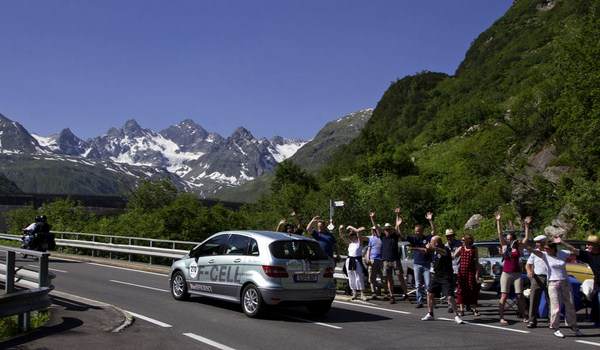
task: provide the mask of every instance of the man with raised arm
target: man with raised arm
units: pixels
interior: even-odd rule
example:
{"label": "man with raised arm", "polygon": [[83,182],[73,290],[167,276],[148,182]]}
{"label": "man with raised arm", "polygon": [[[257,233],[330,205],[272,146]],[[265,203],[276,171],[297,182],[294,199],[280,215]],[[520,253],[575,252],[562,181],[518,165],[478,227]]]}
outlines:
{"label": "man with raised arm", "polygon": [[431,239],[435,233],[435,227],[433,221],[433,212],[427,212],[426,216],[431,228],[431,232],[429,235],[425,235],[423,226],[419,224],[415,225],[414,230],[415,234],[406,238],[407,241],[411,244],[411,248],[413,252],[413,266],[415,282],[417,289],[416,295],[417,299],[417,303],[416,308],[422,308],[424,303],[426,302],[426,290],[429,290],[431,275],[430,270],[431,266],[432,256],[431,252],[426,249],[426,245],[430,243]]}
{"label": "man with raised arm", "polygon": [[511,286],[514,286],[520,317],[527,323],[526,315],[525,302],[522,295],[523,287],[521,277],[521,269],[520,258],[523,254],[523,248],[527,246],[529,238],[529,224],[531,221],[531,217],[526,217],[524,221],[525,225],[525,236],[522,241],[518,241],[515,231],[509,231],[506,238],[503,236],[500,222],[501,218],[501,213],[496,213],[496,223],[497,231],[503,257],[503,271],[500,278],[501,296],[499,302],[500,325],[509,325],[504,316],[504,312],[506,301],[510,292]]}
{"label": "man with raised arm", "polygon": [[[334,252],[336,249],[336,240],[334,235],[330,233],[327,229],[323,220],[319,216],[315,216],[309,223],[306,228],[306,232],[311,234],[309,235],[317,241],[323,250],[329,257],[334,258]],[[316,225],[316,229],[314,229],[315,223]]]}
{"label": "man with raised arm", "polygon": [[401,236],[399,229],[402,222],[400,215],[400,208],[395,208],[396,220],[395,230],[388,222],[384,226],[383,234],[380,238],[382,243],[381,253],[381,257],[383,265],[383,269],[385,274],[388,288],[389,300],[391,304],[395,304],[393,276],[396,272],[404,294],[402,298],[405,301],[408,297],[408,291],[404,277],[403,270],[400,258],[398,243]]}
{"label": "man with raised arm", "polygon": [[441,237],[437,236],[432,236],[430,243],[426,244],[425,249],[432,253],[432,260],[434,275],[427,291],[427,299],[428,313],[420,320],[427,321],[434,320],[434,316],[435,296],[445,295],[449,304],[455,313],[455,322],[459,324],[463,323],[455,304],[454,294],[455,284],[452,263],[452,255],[449,248],[443,245]]}
{"label": "man with raised arm", "polygon": [[368,268],[368,276],[372,294],[372,299],[376,300],[381,294],[381,287],[377,281],[378,275],[383,283],[382,264],[381,253],[382,243],[380,236],[381,234],[379,226],[375,222],[375,212],[371,211],[369,214],[370,220],[372,224],[371,232],[371,236],[369,236],[368,246],[366,255]]}

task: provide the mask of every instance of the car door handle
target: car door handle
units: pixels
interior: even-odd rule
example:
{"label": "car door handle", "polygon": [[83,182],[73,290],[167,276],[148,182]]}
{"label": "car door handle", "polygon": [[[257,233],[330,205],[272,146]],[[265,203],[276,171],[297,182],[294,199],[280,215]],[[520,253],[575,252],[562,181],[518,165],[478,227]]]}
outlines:
{"label": "car door handle", "polygon": [[212,259],[208,261],[209,264],[213,264],[215,261],[216,260]]}
{"label": "car door handle", "polygon": [[241,258],[238,258],[232,261],[235,263],[237,263],[241,262]]}

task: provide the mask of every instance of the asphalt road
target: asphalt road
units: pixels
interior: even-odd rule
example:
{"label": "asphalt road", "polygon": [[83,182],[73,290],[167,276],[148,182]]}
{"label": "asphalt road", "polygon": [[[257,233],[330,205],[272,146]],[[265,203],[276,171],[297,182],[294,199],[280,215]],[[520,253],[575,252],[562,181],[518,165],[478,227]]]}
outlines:
{"label": "asphalt road", "polygon": [[[437,321],[420,321],[426,309],[415,309],[414,304],[402,302],[392,305],[382,302],[359,303],[337,300],[327,316],[319,319],[312,318],[303,308],[275,309],[262,319],[250,319],[243,314],[237,305],[204,298],[194,298],[186,302],[176,301],[170,295],[167,275],[126,269],[99,264],[52,259],[50,267],[56,278],[53,282],[56,290],[111,304],[134,314],[137,323],[144,323],[144,332],[152,332],[154,338],[160,334],[181,349],[313,349],[533,349],[589,349],[600,346],[600,329],[591,328],[590,323],[582,322],[581,327],[585,337],[575,338],[569,329],[562,330],[568,337],[562,340],[554,337],[544,321],[540,323],[540,328],[529,330],[512,314],[507,318],[515,322],[507,327],[499,327],[494,298],[482,302],[482,316],[475,321],[469,314],[464,318],[467,324],[457,325],[452,321],[453,315],[448,314],[444,306],[436,310]],[[143,334],[138,333],[131,335],[131,341],[146,349],[165,349],[164,344],[143,341]],[[28,261],[22,261],[18,264],[28,265]]]}

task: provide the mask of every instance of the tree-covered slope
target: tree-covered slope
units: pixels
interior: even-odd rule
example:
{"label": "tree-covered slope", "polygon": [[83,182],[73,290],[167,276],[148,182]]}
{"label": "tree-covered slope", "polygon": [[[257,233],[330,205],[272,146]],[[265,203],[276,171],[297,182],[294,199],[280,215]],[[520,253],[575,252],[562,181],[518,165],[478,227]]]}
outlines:
{"label": "tree-covered slope", "polygon": [[22,191],[11,181],[1,174],[0,175],[0,194],[8,194],[21,193]]}
{"label": "tree-covered slope", "polygon": [[478,213],[487,218],[482,224],[481,236],[493,234],[492,214],[500,209],[508,219],[516,220],[525,215],[535,215],[537,229],[545,228],[548,233],[573,231],[580,233],[600,229],[600,183],[598,177],[600,166],[600,147],[597,142],[600,131],[600,35],[599,6],[597,1],[573,1],[519,0],[487,30],[476,38],[453,77],[440,73],[424,72],[398,80],[385,92],[360,136],[337,152],[328,166],[319,175],[319,190],[300,191],[293,182],[259,203],[258,209],[280,216],[293,205],[304,209],[305,219],[312,213],[325,214],[329,198],[345,200],[347,205],[336,214],[343,222],[369,224],[365,215],[371,208],[384,213],[398,205],[402,207],[408,224],[423,221],[424,211],[435,210],[439,227],[461,228],[471,215]]}

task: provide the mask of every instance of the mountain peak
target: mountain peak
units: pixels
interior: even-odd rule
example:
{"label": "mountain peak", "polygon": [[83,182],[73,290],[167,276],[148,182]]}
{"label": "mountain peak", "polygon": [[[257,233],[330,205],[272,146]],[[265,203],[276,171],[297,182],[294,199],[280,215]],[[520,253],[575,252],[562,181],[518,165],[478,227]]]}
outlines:
{"label": "mountain peak", "polygon": [[250,131],[243,127],[239,127],[232,133],[231,138],[238,139],[251,140],[255,139],[255,138]]}
{"label": "mountain peak", "polygon": [[124,125],[123,130],[126,132],[137,132],[142,130],[141,126],[139,125],[135,119],[128,119]]}

